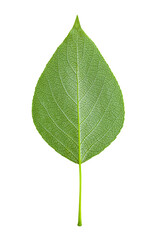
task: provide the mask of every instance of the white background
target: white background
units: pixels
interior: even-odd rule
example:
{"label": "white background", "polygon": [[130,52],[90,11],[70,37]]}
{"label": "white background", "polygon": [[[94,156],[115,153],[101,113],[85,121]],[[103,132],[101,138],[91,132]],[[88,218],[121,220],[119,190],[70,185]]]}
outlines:
{"label": "white background", "polygon": [[[73,240],[100,239],[111,240],[156,240],[156,235],[156,103],[156,8],[154,0],[134,0],[128,1],[124,0],[82,1],[39,0],[15,1],[1,0],[0,5],[0,150],[0,240],[60,240],[64,239]],[[31,117],[31,109],[32,99],[36,83],[45,66],[58,46],[67,35],[74,23],[76,15],[78,13],[82,28],[95,43],[111,68],[119,83],[123,93],[125,104],[125,121],[123,129],[115,141],[102,153],[82,165],[82,215],[83,227],[77,227],[78,197],[78,166],[64,158],[47,145],[36,130]]]}

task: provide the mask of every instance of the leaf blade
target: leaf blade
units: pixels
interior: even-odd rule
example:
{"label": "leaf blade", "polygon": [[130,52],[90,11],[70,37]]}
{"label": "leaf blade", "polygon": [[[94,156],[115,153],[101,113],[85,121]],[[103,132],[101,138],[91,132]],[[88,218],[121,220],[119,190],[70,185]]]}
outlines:
{"label": "leaf blade", "polygon": [[[124,106],[122,93],[118,84],[108,65],[95,45],[88,37],[81,28],[79,21],[77,16],[73,27],[63,42],[58,48],[48,63],[37,84],[33,100],[33,106],[32,111],[34,123],[37,129],[47,143],[62,155],[76,163],[84,162],[101,152],[114,140],[122,128],[124,120]],[[40,99],[40,105],[46,109],[44,111],[36,100],[39,95]],[[47,119],[52,117],[53,124]],[[43,128],[47,129],[47,135],[43,129]],[[50,132],[53,136],[49,137]]]}

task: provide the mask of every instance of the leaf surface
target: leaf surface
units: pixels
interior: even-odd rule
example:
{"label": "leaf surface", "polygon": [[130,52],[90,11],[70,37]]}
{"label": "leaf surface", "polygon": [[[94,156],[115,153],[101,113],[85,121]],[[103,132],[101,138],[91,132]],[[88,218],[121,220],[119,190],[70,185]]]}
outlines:
{"label": "leaf surface", "polygon": [[106,62],[97,48],[90,38],[85,34],[80,25],[78,17],[77,17],[73,27],[63,42],[58,48],[46,66],[37,83],[33,99],[32,112],[34,123],[38,131],[46,142],[59,153],[70,160],[76,163],[82,163],[103,151],[116,137],[122,128],[124,120],[124,106],[122,94],[119,86],[115,78]]}

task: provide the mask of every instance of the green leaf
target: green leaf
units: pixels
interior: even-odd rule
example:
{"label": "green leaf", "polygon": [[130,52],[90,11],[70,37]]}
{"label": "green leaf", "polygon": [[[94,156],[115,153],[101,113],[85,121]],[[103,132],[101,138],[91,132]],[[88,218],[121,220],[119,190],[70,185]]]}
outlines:
{"label": "green leaf", "polygon": [[73,27],[63,42],[58,48],[46,66],[37,84],[33,99],[32,109],[33,121],[38,131],[46,142],[59,153],[73,162],[81,164],[104,150],[116,137],[123,125],[124,119],[124,106],[122,94],[119,86],[109,67],[103,58],[101,54],[90,38],[85,34],[80,25],[78,17],[77,17]]}
{"label": "green leaf", "polygon": [[96,46],[88,37],[81,28],[77,17],[73,28],[63,42],[58,48],[48,63],[37,84],[33,100],[32,110],[34,123],[38,131],[49,145],[62,155],[76,163],[79,163],[79,153],[82,163],[104,150],[116,137],[123,125],[124,117],[124,107],[122,94],[118,84],[114,76]]}

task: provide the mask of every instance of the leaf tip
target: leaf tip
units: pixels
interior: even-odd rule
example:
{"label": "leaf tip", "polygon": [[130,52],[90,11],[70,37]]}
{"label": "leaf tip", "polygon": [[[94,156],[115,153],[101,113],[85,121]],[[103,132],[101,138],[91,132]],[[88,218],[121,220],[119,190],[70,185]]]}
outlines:
{"label": "leaf tip", "polygon": [[77,29],[81,28],[78,16],[77,14],[74,25],[73,24],[73,28]]}

